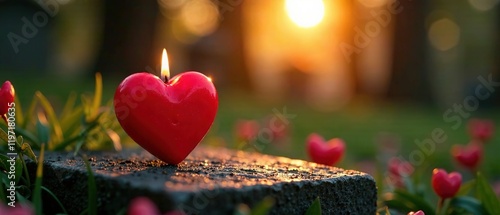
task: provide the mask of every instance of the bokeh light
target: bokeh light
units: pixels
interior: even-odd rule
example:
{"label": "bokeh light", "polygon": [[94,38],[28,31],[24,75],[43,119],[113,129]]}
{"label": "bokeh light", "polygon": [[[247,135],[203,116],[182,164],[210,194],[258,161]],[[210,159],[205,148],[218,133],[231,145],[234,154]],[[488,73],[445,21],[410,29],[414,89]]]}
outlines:
{"label": "bokeh light", "polygon": [[472,7],[480,11],[487,11],[493,8],[500,0],[468,0],[468,1]]}
{"label": "bokeh light", "polygon": [[388,0],[359,0],[357,1],[366,7],[374,8],[375,7],[379,7],[383,6],[383,5],[388,3]]}
{"label": "bokeh light", "polygon": [[428,37],[433,47],[441,51],[446,51],[454,47],[459,43],[460,37],[460,27],[453,21],[447,18],[443,18],[433,22],[430,27],[428,33]]}
{"label": "bokeh light", "polygon": [[325,13],[325,8],[323,0],[286,0],[285,7],[287,13],[289,17],[293,22],[299,26],[304,28],[308,28],[313,27],[319,24],[323,18]]}
{"label": "bokeh light", "polygon": [[197,36],[204,36],[209,34],[213,32],[218,26],[218,14],[219,16],[218,8],[209,0],[191,0],[182,7],[181,14],[181,19],[184,25],[189,32]]}

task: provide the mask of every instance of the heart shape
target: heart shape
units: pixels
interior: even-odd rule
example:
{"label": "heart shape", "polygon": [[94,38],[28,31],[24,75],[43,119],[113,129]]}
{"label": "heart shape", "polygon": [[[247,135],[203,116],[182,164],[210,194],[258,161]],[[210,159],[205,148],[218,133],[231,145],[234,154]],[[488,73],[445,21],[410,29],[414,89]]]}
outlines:
{"label": "heart shape", "polygon": [[461,185],[462,179],[462,177],[460,173],[456,172],[452,172],[448,174],[444,169],[437,169],[437,168],[433,170],[432,181],[432,186],[437,195],[444,199],[453,197],[458,191]]}
{"label": "heart shape", "polygon": [[214,121],[218,106],[218,97],[214,86],[210,79],[198,72],[185,72],[174,77],[165,83],[159,78],[149,73],[138,73],[128,76],[118,87],[114,96],[115,113],[120,124],[127,134],[137,143],[156,157],[170,164],[179,164],[193,150],[204,137]]}
{"label": "heart shape", "polygon": [[490,120],[472,119],[468,121],[468,127],[469,133],[472,137],[473,138],[481,141],[484,142],[488,141],[493,136],[494,130],[494,125],[493,121]]}
{"label": "heart shape", "polygon": [[476,168],[480,161],[482,157],[482,149],[479,145],[479,143],[476,143],[472,142],[472,143],[466,146],[456,145],[453,146],[451,150],[452,155],[456,161],[460,164],[465,167],[473,170]]}
{"label": "heart shape", "polygon": [[307,150],[310,157],[313,162],[326,165],[333,165],[337,163],[342,157],[344,153],[345,149],[345,145],[343,140],[339,138],[333,138],[326,142],[323,137],[313,132],[307,139]]}

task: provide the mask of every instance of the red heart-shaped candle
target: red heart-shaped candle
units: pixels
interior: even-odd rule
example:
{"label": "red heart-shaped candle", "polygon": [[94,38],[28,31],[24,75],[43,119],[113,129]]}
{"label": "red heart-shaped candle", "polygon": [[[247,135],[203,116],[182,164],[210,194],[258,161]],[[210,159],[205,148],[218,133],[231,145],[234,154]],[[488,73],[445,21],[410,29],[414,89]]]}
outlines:
{"label": "red heart-shaped candle", "polygon": [[458,163],[467,168],[474,170],[478,165],[482,157],[482,149],[479,144],[481,143],[475,143],[473,142],[467,146],[455,145],[452,147],[451,152],[454,158]]}
{"label": "red heart-shaped candle", "polygon": [[453,197],[458,191],[461,185],[462,179],[462,177],[460,173],[456,172],[452,172],[448,174],[444,169],[437,169],[437,168],[433,170],[432,181],[432,186],[437,195],[444,199]]}
{"label": "red heart-shaped candle", "polygon": [[119,122],[127,134],[137,143],[156,157],[170,164],[177,164],[184,160],[203,138],[214,121],[218,106],[218,98],[215,87],[209,78],[199,72],[185,72],[174,77],[166,83],[156,76],[149,73],[137,73],[129,76],[119,85],[115,93],[114,100],[115,112]]}
{"label": "red heart-shaped candle", "polygon": [[335,138],[325,142],[324,138],[317,134],[313,133],[307,139],[307,150],[310,157],[313,162],[326,165],[333,165],[337,163],[342,157],[344,153],[345,149],[345,145],[343,140],[339,138]]}

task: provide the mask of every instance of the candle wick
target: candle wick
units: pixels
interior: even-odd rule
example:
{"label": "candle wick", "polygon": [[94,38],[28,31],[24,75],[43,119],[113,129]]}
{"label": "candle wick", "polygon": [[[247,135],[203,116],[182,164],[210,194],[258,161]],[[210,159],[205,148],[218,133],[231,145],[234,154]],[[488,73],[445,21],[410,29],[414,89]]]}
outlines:
{"label": "candle wick", "polygon": [[164,83],[168,82],[169,79],[168,76],[164,75],[165,76],[161,76],[163,77],[161,78],[163,82],[166,82]]}

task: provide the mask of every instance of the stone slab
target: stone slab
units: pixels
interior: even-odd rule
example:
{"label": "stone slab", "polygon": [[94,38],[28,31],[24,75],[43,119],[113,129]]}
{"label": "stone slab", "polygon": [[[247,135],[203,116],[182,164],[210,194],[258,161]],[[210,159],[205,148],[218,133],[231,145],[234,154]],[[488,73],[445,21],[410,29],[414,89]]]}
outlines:
{"label": "stone slab", "polygon": [[[375,182],[371,176],[361,172],[326,166],[299,160],[220,148],[210,148],[199,146],[183,162],[176,166],[166,164],[144,150],[130,150],[119,152],[85,152],[95,174],[95,179],[97,183],[99,214],[114,214],[126,208],[130,200],[137,196],[149,196],[164,211],[179,209],[188,214],[233,214],[236,207],[243,203],[251,207],[259,203],[268,195],[276,201],[270,214],[303,214],[317,197],[320,198],[323,214],[375,214],[377,194]],[[43,184],[58,196],[70,214],[78,214],[87,207],[87,173],[81,156],[74,157],[71,153],[49,152],[45,155]],[[44,209],[50,212],[60,212],[56,204],[43,204],[53,206]],[[35,169],[33,162],[30,167],[32,173]],[[50,201],[47,195],[44,201]]]}

